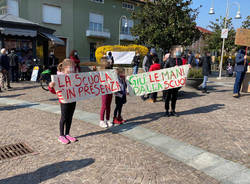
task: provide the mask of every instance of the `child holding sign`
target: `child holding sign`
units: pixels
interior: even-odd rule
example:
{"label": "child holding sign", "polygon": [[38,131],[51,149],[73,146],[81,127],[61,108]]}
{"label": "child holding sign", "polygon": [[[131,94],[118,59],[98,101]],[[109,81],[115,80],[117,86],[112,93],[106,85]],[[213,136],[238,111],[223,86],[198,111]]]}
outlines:
{"label": "child holding sign", "polygon": [[120,91],[116,92],[115,95],[115,99],[116,107],[114,111],[114,121],[113,119],[114,124],[121,124],[125,122],[125,119],[124,121],[121,115],[122,111],[122,108],[124,104],[125,104],[127,100],[126,101],[127,85],[125,79],[125,72],[124,68],[121,68],[117,69],[119,85],[120,85]]}
{"label": "child holding sign", "polygon": [[[52,82],[49,85],[49,89],[51,93],[56,94],[57,94],[59,99],[61,110],[60,130],[60,137],[57,139],[63,144],[68,144],[71,142],[76,142],[77,140],[76,138],[72,137],[69,135],[72,122],[72,120],[76,105],[76,102],[70,103],[62,103],[62,95],[58,92],[56,92],[54,88],[55,84],[56,83]],[[75,65],[72,60],[68,59],[65,59],[63,62],[58,65],[58,70],[57,75],[68,74],[75,73]]]}
{"label": "child holding sign", "polygon": [[[99,126],[103,128],[105,128],[112,127],[113,125],[113,124],[110,120],[110,116],[111,106],[113,94],[105,94],[107,95],[102,95],[102,104],[100,114],[100,121]],[[104,69],[110,69],[111,65],[108,61],[107,57],[105,56],[104,55],[101,59],[101,63],[104,67]],[[104,117],[106,113],[106,121],[104,121]]]}

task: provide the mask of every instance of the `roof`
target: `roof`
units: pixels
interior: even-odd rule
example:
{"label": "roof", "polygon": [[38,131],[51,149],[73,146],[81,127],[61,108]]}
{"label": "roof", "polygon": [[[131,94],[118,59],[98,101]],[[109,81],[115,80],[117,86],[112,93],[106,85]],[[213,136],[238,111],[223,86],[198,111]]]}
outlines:
{"label": "roof", "polygon": [[38,25],[40,24],[29,21],[25,19],[23,19],[19,17],[14,16],[9,14],[4,14],[6,15],[0,15],[0,21],[10,22],[14,22],[22,24],[37,25]]}
{"label": "roof", "polygon": [[206,29],[199,26],[197,26],[198,30],[203,33],[206,34],[212,34],[212,32]]}

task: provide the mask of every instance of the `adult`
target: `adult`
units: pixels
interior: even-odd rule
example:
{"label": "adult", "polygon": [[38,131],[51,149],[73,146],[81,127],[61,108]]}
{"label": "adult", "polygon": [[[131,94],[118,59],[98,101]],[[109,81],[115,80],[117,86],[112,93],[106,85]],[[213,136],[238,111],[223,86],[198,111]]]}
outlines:
{"label": "adult", "polygon": [[193,53],[191,52],[193,51],[189,51],[188,54],[188,64],[194,67],[195,65],[195,57]]}
{"label": "adult", "polygon": [[0,64],[0,89],[3,88],[5,88],[5,83],[7,83],[7,88],[9,89],[12,87],[10,87],[9,70],[10,68],[9,63],[9,59],[6,53],[7,52],[5,48],[3,48],[2,50],[1,48]]}
{"label": "adult", "polygon": [[207,93],[207,83],[209,74],[211,74],[211,57],[210,52],[207,51],[205,54],[206,55],[201,58],[201,62],[200,64],[202,67],[203,81],[202,85],[202,89],[203,93]]}
{"label": "adult", "polygon": [[49,58],[48,62],[49,61],[48,63],[49,67],[51,70],[52,74],[56,74],[57,73],[57,69],[58,63],[59,65],[58,59],[54,54],[54,52],[50,52]]}
{"label": "adult", "polygon": [[19,59],[14,49],[12,49],[10,54],[8,55],[9,59],[10,70],[11,76],[11,81],[14,82],[18,82],[18,73],[19,63]]}
{"label": "adult", "polygon": [[140,59],[140,54],[138,53],[137,52],[133,59],[132,63],[133,69],[133,73],[134,75],[138,73],[138,72],[140,61],[141,57]]}
{"label": "adult", "polygon": [[114,59],[112,55],[112,52],[109,52],[107,58],[107,62],[109,63],[109,67],[106,69],[113,69],[114,61]]}
{"label": "adult", "polygon": [[[153,63],[152,61],[153,57],[154,57],[156,56],[157,58],[156,50],[153,48],[151,48],[149,53],[144,57],[142,66],[144,71],[144,72],[148,72],[150,68],[150,67]],[[147,95],[145,98],[144,94],[142,97],[141,95],[142,100],[144,100],[148,99],[150,95]]]}
{"label": "adult", "polygon": [[[176,104],[178,96],[178,92],[181,87],[177,87],[179,88],[174,88],[167,90],[167,96],[165,102],[165,106],[166,114],[165,114],[168,118],[170,115],[178,117],[178,115],[175,110],[176,108]],[[177,66],[181,66],[183,63],[181,57],[181,51],[177,48],[171,52],[171,55],[167,61],[166,66],[166,68],[169,68]],[[171,100],[171,111],[169,114],[169,110],[170,102]]]}
{"label": "adult", "polygon": [[143,68],[145,72],[148,72],[150,68],[151,65],[153,64],[152,59],[154,56],[157,56],[156,51],[154,48],[151,48],[149,54],[148,54],[144,57],[143,64]]}
{"label": "adult", "polygon": [[72,50],[70,53],[70,58],[75,64],[75,69],[76,73],[80,72],[80,61],[77,50]]}
{"label": "adult", "polygon": [[[153,62],[153,63],[150,67],[149,72],[159,70],[161,69],[161,65],[159,63],[159,58],[156,56],[154,56],[152,60]],[[153,92],[155,93],[151,93],[151,99],[150,97],[149,102],[154,103],[156,102],[157,96],[157,92]]]}
{"label": "adult", "polygon": [[245,76],[247,69],[248,64],[247,60],[247,56],[245,52],[245,50],[241,49],[237,52],[236,59],[236,65],[235,67],[236,77],[234,86],[233,97],[238,98],[240,97],[240,92],[241,86]]}

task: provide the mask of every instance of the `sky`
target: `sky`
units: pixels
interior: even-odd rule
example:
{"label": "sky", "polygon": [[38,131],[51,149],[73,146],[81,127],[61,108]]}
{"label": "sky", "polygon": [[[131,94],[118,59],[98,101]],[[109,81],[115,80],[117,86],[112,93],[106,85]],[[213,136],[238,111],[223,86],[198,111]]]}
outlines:
{"label": "sky", "polygon": [[[199,10],[199,15],[196,21],[198,26],[200,26],[204,28],[208,28],[207,25],[208,27],[210,21],[214,21],[221,16],[225,17],[226,15],[226,10],[227,0],[193,0],[193,3],[192,8],[196,8],[202,5],[202,6]],[[230,3],[231,7],[229,11],[229,17],[233,19],[233,27],[236,28],[240,28],[242,24],[242,23],[249,14],[250,16],[250,0],[239,0],[233,1],[235,0],[229,0],[229,5]],[[238,6],[232,2],[236,2],[240,3],[240,7],[242,19],[234,19],[236,15],[238,8]],[[215,14],[211,15],[208,14],[210,8],[212,4],[212,1],[214,1],[214,6]]]}

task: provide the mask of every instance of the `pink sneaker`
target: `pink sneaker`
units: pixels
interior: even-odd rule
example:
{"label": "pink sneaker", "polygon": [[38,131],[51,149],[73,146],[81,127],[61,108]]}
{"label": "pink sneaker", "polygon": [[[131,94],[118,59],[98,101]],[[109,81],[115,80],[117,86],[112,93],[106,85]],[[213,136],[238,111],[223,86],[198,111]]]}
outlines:
{"label": "pink sneaker", "polygon": [[58,141],[62,143],[63,144],[69,144],[69,140],[64,137],[66,136],[60,136],[58,139]]}
{"label": "pink sneaker", "polygon": [[69,136],[71,135],[67,135],[65,136],[66,138],[67,139],[71,142],[76,142],[78,140],[76,138]]}

